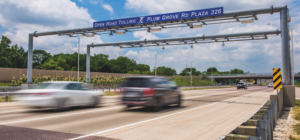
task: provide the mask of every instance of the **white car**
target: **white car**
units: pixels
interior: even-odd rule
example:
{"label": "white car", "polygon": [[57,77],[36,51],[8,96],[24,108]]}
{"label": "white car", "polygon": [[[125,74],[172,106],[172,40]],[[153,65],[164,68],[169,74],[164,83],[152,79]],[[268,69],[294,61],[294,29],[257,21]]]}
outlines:
{"label": "white car", "polygon": [[81,105],[96,106],[98,103],[99,105],[100,97],[104,93],[101,91],[96,91],[88,87],[86,84],[78,82],[68,82],[58,81],[56,82],[43,82],[38,85],[36,89],[29,89],[17,91],[18,92],[23,93],[25,94],[16,99],[26,106],[28,106],[34,108],[57,108],[57,109],[75,106],[83,106]]}
{"label": "white car", "polygon": [[273,83],[269,83],[268,86],[268,88],[272,87],[271,88],[273,87]]}

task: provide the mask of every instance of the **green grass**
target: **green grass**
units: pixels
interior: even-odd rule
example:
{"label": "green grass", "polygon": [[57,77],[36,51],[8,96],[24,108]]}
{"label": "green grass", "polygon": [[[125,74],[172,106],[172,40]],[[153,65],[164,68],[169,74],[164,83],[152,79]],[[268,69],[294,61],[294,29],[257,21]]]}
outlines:
{"label": "green grass", "polygon": [[[300,119],[300,101],[298,100],[295,101],[295,106],[293,108],[293,118],[299,121]],[[296,135],[300,135],[300,123],[297,124],[292,127],[294,127],[294,131],[298,134]],[[290,139],[293,140],[300,140],[298,136],[290,136]]]}
{"label": "green grass", "polygon": [[[211,80],[205,79],[206,80],[202,80],[194,79],[193,77],[192,84],[194,86],[207,86],[211,85]],[[189,79],[185,80],[175,80],[176,84],[179,86],[191,86],[191,80]],[[217,84],[214,80],[212,83],[216,85]]]}
{"label": "green grass", "polygon": [[7,81],[7,82],[2,81],[1,83],[0,81],[0,87],[11,87],[12,86],[11,82]]}
{"label": "green grass", "polygon": [[[7,97],[0,97],[0,102],[5,102],[6,98]],[[8,98],[8,102],[12,102],[13,100],[12,96],[9,96]]]}
{"label": "green grass", "polygon": [[295,83],[295,86],[300,87],[300,82],[296,82],[298,83]]}
{"label": "green grass", "polygon": [[233,88],[231,87],[213,87],[209,88],[200,88],[186,89],[181,89],[182,91],[191,90],[202,90],[211,89],[215,89],[228,88]]}
{"label": "green grass", "polygon": [[[295,101],[295,106],[293,108],[293,113],[294,111],[293,115],[294,119],[299,120],[300,120],[300,101],[298,100]],[[300,135],[300,130],[299,133]]]}
{"label": "green grass", "polygon": [[120,95],[120,92],[115,91],[117,92],[113,91],[110,92],[106,91],[104,94],[104,96],[111,96]]}

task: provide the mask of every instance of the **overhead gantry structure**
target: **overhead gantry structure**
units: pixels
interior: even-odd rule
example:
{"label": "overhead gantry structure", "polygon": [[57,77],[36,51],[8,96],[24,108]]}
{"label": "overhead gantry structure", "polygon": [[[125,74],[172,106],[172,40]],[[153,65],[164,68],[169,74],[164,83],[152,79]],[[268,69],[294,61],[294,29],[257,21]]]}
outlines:
{"label": "overhead gantry structure", "polygon": [[191,44],[191,45],[195,44],[206,43],[227,42],[239,41],[256,40],[261,40],[268,39],[268,36],[277,35],[281,33],[278,29],[273,31],[255,32],[244,33],[230,34],[211,35],[205,36],[206,35],[200,36],[186,37],[176,38],[166,38],[162,39],[144,40],[131,41],[106,43],[96,44],[87,45],[87,49],[86,70],[86,82],[89,83],[90,81],[90,49],[96,47],[102,47],[113,46],[123,48],[133,48],[148,47],[167,46],[182,45]]}
{"label": "overhead gantry structure", "polygon": [[[282,52],[282,79],[283,83],[290,84],[291,73],[289,47],[288,12],[287,6],[283,6],[275,7],[271,6],[270,8],[266,8],[249,10],[234,11],[230,12],[225,12],[221,15],[207,17],[195,18],[182,19],[178,20],[173,20],[161,22],[154,22],[142,24],[129,25],[123,26],[114,26],[102,28],[82,28],[76,29],[64,30],[45,32],[36,32],[29,34],[28,51],[27,83],[29,84],[32,83],[32,69],[33,47],[33,37],[53,35],[63,36],[76,37],[76,35],[91,36],[105,34],[113,35],[126,34],[127,32],[144,31],[152,32],[172,28],[188,27],[192,29],[214,24],[232,23],[233,22],[250,23],[254,20],[258,20],[257,15],[262,14],[271,14],[280,12],[280,21],[281,31],[267,31],[263,32],[243,33],[238,34],[216,35],[193,37],[162,39],[152,40],[134,41],[134,43],[130,42],[108,43],[104,43],[101,45],[106,45],[118,46],[122,48],[143,47],[159,46],[171,45],[194,44],[203,43],[220,42],[237,41],[252,40],[267,39],[267,35],[277,34],[281,34]],[[91,45],[88,45],[88,57],[90,52],[89,52]],[[89,81],[88,77],[91,75],[87,74],[87,82]],[[89,56],[86,61],[89,61]],[[91,69],[88,66],[87,70]]]}

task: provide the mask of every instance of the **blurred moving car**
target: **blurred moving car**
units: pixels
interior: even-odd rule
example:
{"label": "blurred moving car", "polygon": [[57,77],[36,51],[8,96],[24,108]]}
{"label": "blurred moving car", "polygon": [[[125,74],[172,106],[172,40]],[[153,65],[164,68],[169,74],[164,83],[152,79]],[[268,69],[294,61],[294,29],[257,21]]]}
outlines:
{"label": "blurred moving car", "polygon": [[269,83],[268,86],[268,88],[272,87],[271,88],[273,87],[273,83]]}
{"label": "blurred moving car", "polygon": [[210,86],[215,86],[215,84],[211,84]]}
{"label": "blurred moving car", "polygon": [[122,103],[126,105],[127,105],[127,107],[139,106],[143,106],[150,107],[153,111],[157,111],[161,109],[163,106],[168,105],[175,104],[179,107],[181,105],[182,97],[180,90],[178,90],[176,83],[172,81],[167,78],[160,77],[146,76],[135,76],[131,77],[127,77],[125,82],[121,89],[122,93]]}
{"label": "blurred moving car", "polygon": [[58,82],[45,82],[39,83],[36,89],[29,89],[17,91],[18,92],[26,94],[16,99],[21,102],[25,105],[34,108],[54,108],[58,109],[70,107],[75,106],[80,106],[84,105],[91,106],[95,106],[99,104],[100,98],[99,96],[103,94],[103,92],[101,91],[96,91],[91,88],[86,84],[78,82],[60,81],[56,81]]}
{"label": "blurred moving car", "polygon": [[243,82],[237,84],[237,89],[238,89],[242,88],[247,89],[247,84]]}

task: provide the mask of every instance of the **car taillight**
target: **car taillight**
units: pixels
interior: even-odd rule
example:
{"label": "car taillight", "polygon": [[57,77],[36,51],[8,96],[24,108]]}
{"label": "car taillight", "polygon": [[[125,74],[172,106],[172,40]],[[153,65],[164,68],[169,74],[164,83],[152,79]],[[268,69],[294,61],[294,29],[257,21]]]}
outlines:
{"label": "car taillight", "polygon": [[120,92],[123,93],[125,92],[125,89],[124,88],[120,88]]}
{"label": "car taillight", "polygon": [[33,93],[33,95],[52,95],[54,93]]}
{"label": "car taillight", "polygon": [[143,96],[153,96],[154,92],[154,89],[144,89],[143,92]]}

